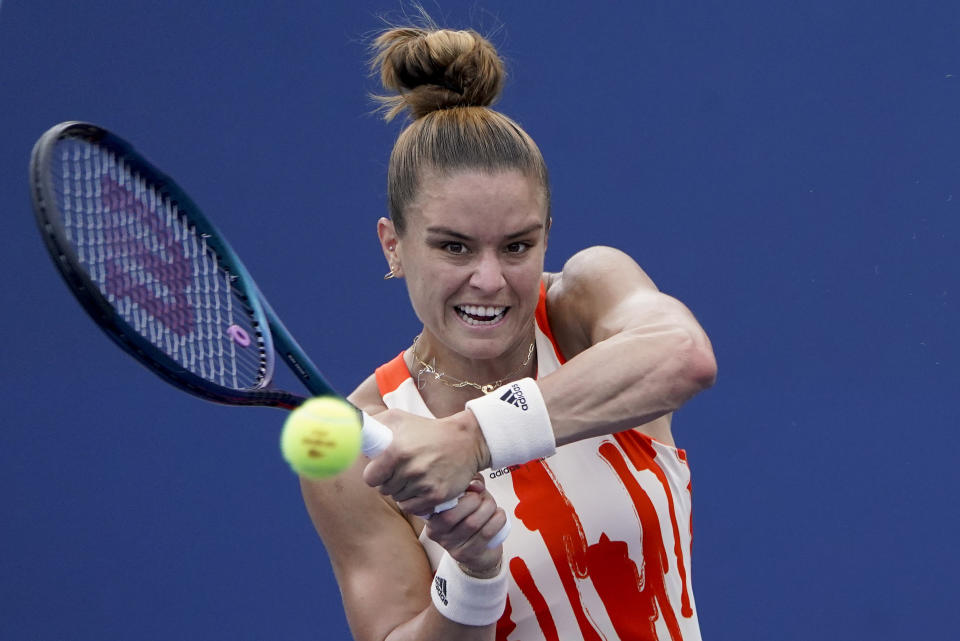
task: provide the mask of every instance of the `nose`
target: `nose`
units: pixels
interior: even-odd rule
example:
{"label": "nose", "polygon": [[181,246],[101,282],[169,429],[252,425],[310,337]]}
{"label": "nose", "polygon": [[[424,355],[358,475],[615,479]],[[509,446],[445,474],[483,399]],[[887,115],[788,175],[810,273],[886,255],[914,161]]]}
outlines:
{"label": "nose", "polygon": [[474,265],[470,280],[470,285],[475,288],[483,292],[496,292],[503,288],[506,284],[499,256],[494,252],[483,252],[478,258]]}

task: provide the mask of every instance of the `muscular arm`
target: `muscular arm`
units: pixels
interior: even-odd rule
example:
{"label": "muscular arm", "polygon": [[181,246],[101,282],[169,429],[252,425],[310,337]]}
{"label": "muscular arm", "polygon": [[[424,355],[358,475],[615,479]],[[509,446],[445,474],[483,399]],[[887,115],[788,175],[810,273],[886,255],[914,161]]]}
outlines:
{"label": "muscular arm", "polygon": [[[429,595],[433,574],[424,551],[411,524],[390,501],[362,481],[361,476],[366,460],[362,457],[351,468],[335,478],[326,480],[301,479],[301,487],[307,510],[327,550],[341,592],[345,610],[354,638],[360,641],[437,641],[446,640],[491,641],[495,634],[495,625],[480,627],[460,625],[442,616],[433,605]],[[355,395],[350,400],[373,413],[384,409]],[[497,531],[494,522],[490,535]]]}
{"label": "muscular arm", "polygon": [[688,309],[679,301],[658,291],[652,281],[629,256],[611,248],[595,247],[573,256],[550,284],[547,300],[551,326],[567,361],[562,367],[538,382],[548,409],[558,445],[601,434],[612,433],[645,424],[674,410],[715,381],[716,365],[708,338]]}

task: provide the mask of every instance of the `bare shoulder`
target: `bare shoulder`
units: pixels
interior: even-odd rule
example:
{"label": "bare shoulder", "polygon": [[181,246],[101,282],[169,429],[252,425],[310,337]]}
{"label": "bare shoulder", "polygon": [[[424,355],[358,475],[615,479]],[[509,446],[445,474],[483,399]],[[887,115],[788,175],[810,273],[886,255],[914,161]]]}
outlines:
{"label": "bare shoulder", "polygon": [[353,405],[371,415],[377,414],[387,409],[380,394],[375,375],[371,373],[347,398]]}
{"label": "bare shoulder", "polygon": [[605,246],[593,246],[577,253],[567,260],[561,272],[545,274],[544,279],[547,292],[547,307],[551,328],[565,356],[570,358],[593,344],[596,339],[596,328],[601,319],[626,299],[640,295],[658,293],[656,285],[631,256],[620,250]]}
{"label": "bare shoulder", "polygon": [[626,281],[632,288],[638,286],[656,290],[655,284],[631,256],[616,248],[605,246],[593,246],[577,252],[567,260],[559,274],[554,274],[553,284],[557,290],[556,296],[575,296],[596,291],[597,286],[615,286]]}

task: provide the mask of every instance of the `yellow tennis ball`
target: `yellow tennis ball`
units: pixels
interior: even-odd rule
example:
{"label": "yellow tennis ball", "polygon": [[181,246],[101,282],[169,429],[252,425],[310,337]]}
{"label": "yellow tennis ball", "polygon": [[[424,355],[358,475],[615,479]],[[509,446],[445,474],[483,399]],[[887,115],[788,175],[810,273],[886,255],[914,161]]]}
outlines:
{"label": "yellow tennis ball", "polygon": [[283,456],[295,472],[301,475],[314,478],[328,477],[343,471],[353,463],[361,450],[361,431],[362,425],[359,412],[344,400],[331,396],[311,398],[288,415],[282,432],[280,445]]}

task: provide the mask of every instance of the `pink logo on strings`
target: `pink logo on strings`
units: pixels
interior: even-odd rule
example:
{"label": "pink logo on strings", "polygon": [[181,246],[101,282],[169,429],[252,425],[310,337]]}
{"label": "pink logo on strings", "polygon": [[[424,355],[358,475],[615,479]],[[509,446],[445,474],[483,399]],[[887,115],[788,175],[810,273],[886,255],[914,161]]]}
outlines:
{"label": "pink logo on strings", "polygon": [[242,328],[234,324],[227,328],[226,333],[234,342],[244,348],[249,347],[252,341],[248,333]]}
{"label": "pink logo on strings", "polygon": [[[194,309],[187,298],[185,290],[192,277],[192,265],[168,227],[164,225],[156,211],[111,177],[103,175],[101,182],[104,213],[102,235],[108,246],[129,248],[128,256],[114,255],[105,261],[105,291],[118,298],[128,298],[181,337],[191,334],[196,328]],[[152,234],[154,247],[147,246],[143,238],[134,238],[131,226],[137,222],[143,224]],[[149,273],[168,291],[164,297],[160,287],[156,282],[149,286],[137,277],[137,271]]]}

